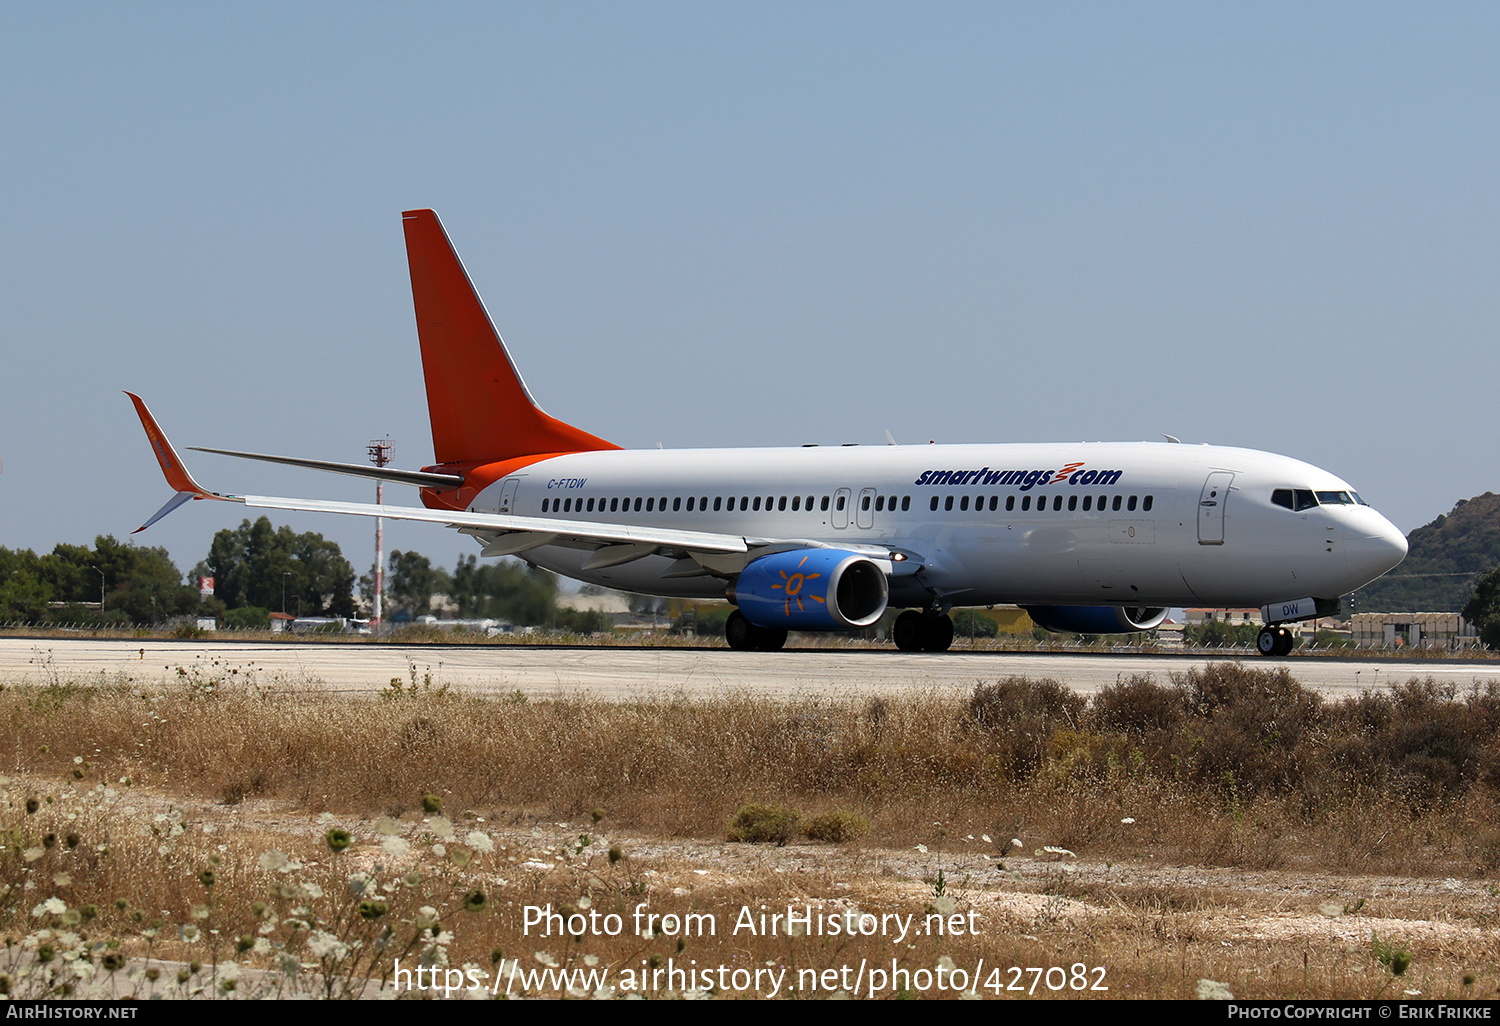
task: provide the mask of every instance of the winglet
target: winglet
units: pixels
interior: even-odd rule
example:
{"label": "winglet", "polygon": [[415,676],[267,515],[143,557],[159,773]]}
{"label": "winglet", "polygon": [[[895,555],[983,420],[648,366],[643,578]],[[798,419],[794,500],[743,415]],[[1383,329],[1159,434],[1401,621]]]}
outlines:
{"label": "winglet", "polygon": [[175,449],[143,401],[137,396],[127,391],[126,395],[132,400],[167,482],[177,492],[172,499],[133,534],[144,530],[190,499],[205,498],[217,499],[222,497],[203,489],[185,468]]}

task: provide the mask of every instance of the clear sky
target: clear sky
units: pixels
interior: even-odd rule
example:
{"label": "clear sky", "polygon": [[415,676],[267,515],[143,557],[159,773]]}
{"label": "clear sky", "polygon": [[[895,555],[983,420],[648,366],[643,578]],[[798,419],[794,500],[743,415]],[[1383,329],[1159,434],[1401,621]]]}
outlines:
{"label": "clear sky", "polygon": [[[122,389],[141,392],[175,442],[361,462],[368,439],[390,433],[400,467],[432,459],[399,212],[424,205],[438,210],[539,402],[552,414],[626,446],[796,445],[805,442],[964,442],[1181,438],[1279,451],[1334,470],[1406,531],[1497,484],[1497,323],[1500,319],[1500,7],[1493,4],[787,4],[8,4],[0,44],[0,182],[10,206],[0,236],[0,545],[38,549],[129,533],[170,496]],[[371,501],[363,482],[197,454],[188,463],[207,488]],[[189,569],[244,509],[200,501],[139,535]],[[371,526],[344,518],[293,515],[277,520],[336,539],[361,571],[371,563]],[[416,549],[449,566],[473,544],[438,527],[395,524],[387,547]]]}

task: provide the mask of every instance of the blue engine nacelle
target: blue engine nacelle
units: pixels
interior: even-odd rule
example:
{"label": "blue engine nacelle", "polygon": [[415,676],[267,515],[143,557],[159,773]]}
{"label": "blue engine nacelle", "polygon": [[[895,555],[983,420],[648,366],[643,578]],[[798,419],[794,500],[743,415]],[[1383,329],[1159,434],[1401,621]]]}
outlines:
{"label": "blue engine nacelle", "polygon": [[1163,608],[1100,606],[1022,606],[1036,624],[1049,631],[1089,634],[1129,633],[1151,630],[1165,621],[1167,610]]}
{"label": "blue engine nacelle", "polygon": [[749,563],[728,589],[728,598],[750,622],[762,628],[804,630],[849,630],[867,627],[879,621],[888,604],[887,576],[877,563],[865,556],[845,550],[831,549],[801,549],[762,556]]}

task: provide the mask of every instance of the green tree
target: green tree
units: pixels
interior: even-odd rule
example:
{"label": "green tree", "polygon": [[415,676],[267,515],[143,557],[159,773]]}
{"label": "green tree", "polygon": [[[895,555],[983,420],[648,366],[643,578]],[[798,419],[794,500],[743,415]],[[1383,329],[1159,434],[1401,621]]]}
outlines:
{"label": "green tree", "polygon": [[389,617],[399,610],[414,618],[429,614],[433,595],[450,592],[453,581],[441,567],[434,567],[428,558],[416,552],[392,550],[389,557],[384,600],[389,609],[384,614]]}
{"label": "green tree", "polygon": [[313,532],[297,534],[284,525],[276,529],[264,515],[253,523],[247,519],[235,530],[223,529],[215,535],[205,562],[215,579],[216,596],[229,608],[256,607],[309,616],[351,616],[356,612],[353,598],[354,570],[342,556],[338,545]]}
{"label": "green tree", "polygon": [[490,618],[504,620],[520,625],[545,625],[557,622],[557,579],[549,572],[529,567],[515,560],[503,559],[492,562],[481,562],[471,555],[460,557],[452,577],[450,595],[459,606],[459,615],[466,618]]}
{"label": "green tree", "polygon": [[[216,614],[217,603],[200,604],[197,589],[186,585],[165,549],[136,547],[107,535],[98,537],[93,548],[63,543],[41,558],[29,551],[11,552],[0,548],[0,617],[71,622],[154,623],[179,615]],[[55,611],[48,609],[48,602],[66,603]],[[84,604],[98,605],[102,597],[103,609],[86,608]]]}
{"label": "green tree", "polygon": [[1490,649],[1500,649],[1500,566],[1481,577],[1472,596],[1463,608],[1461,614],[1464,619],[1475,625],[1481,639]]}
{"label": "green tree", "polygon": [[994,638],[998,636],[999,628],[995,620],[973,609],[954,610],[952,616],[955,636],[964,638],[973,637]]}

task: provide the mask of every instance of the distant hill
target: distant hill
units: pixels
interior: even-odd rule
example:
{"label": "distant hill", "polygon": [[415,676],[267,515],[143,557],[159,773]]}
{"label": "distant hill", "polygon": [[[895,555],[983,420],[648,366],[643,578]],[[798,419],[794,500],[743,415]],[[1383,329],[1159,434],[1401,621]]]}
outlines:
{"label": "distant hill", "polygon": [[1389,574],[1356,593],[1358,612],[1459,611],[1473,593],[1478,576],[1500,564],[1500,495],[1488,492],[1472,499],[1459,501],[1451,512],[1409,533],[1409,556]]}

